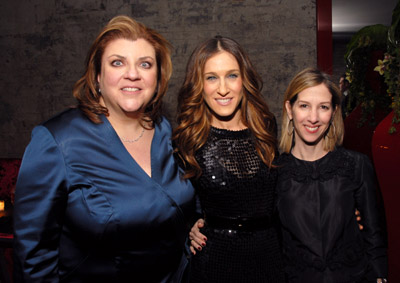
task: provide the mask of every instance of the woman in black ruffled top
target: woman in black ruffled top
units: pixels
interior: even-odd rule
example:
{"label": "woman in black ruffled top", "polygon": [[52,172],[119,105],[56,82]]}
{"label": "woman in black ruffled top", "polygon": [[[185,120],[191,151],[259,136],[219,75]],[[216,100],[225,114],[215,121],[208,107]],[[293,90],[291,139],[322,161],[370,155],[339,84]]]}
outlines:
{"label": "woman in black ruffled top", "polygon": [[217,37],[204,42],[194,51],[189,60],[185,80],[178,97],[179,105],[178,126],[173,135],[173,139],[186,170],[186,178],[191,178],[199,197],[201,208],[201,216],[204,220],[199,220],[197,224],[205,238],[197,238],[192,232],[190,236],[193,254],[191,273],[191,282],[253,282],[284,282],[284,277],[277,229],[273,217],[275,203],[274,199],[277,173],[272,164],[276,153],[276,133],[275,120],[261,96],[262,82],[242,48],[233,39]]}
{"label": "woman in black ruffled top", "polygon": [[[282,227],[284,261],[289,282],[316,282],[320,283],[355,282],[384,282],[387,275],[387,249],[383,224],[377,206],[377,186],[371,161],[364,155],[339,147],[342,142],[344,130],[340,104],[341,92],[332,82],[328,76],[315,69],[306,69],[294,77],[285,93],[282,119],[282,126],[280,146],[283,152],[279,159],[279,174],[277,188],[277,205]],[[354,212],[355,208],[361,212],[364,229],[360,232]]]}

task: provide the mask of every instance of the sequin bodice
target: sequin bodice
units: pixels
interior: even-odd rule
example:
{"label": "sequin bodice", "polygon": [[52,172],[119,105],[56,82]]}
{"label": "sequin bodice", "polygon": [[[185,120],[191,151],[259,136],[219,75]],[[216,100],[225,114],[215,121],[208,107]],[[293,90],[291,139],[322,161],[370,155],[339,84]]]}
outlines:
{"label": "sequin bodice", "polygon": [[261,160],[258,156],[254,147],[250,130],[233,131],[211,128],[210,135],[206,143],[198,152],[196,156],[202,170],[202,175],[195,183],[196,188],[199,195],[203,210],[206,214],[224,217],[252,217],[269,216],[272,214],[274,203],[274,190],[276,179],[276,174],[275,170],[270,170]]}
{"label": "sequin bodice", "polygon": [[207,238],[207,245],[191,259],[191,283],[208,283],[212,282],[225,283],[279,283],[284,282],[281,255],[277,231],[275,225],[252,231],[238,231],[234,228],[219,229],[223,226],[230,226],[227,220],[228,225],[216,226],[208,225],[207,219],[246,218],[271,218],[274,210],[274,198],[277,173],[275,169],[270,170],[257,155],[250,130],[232,131],[211,128],[207,143],[196,153],[196,158],[202,170],[202,176],[194,182],[206,220],[205,227],[200,230]]}

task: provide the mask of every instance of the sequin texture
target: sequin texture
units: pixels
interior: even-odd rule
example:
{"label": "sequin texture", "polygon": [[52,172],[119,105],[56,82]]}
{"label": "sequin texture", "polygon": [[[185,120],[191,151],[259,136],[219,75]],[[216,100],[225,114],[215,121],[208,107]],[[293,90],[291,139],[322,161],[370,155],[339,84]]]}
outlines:
{"label": "sequin texture", "polygon": [[[233,131],[211,128],[209,137],[205,145],[197,152],[196,157],[202,170],[202,176],[193,182],[199,196],[204,214],[227,218],[244,217],[272,217],[274,212],[274,193],[277,177],[276,169],[270,169],[259,159],[254,146],[250,130]],[[207,245],[192,258],[191,282],[284,282],[280,249],[277,230],[275,226],[255,231],[238,231],[227,229],[222,229],[207,226],[201,230],[207,237]]]}

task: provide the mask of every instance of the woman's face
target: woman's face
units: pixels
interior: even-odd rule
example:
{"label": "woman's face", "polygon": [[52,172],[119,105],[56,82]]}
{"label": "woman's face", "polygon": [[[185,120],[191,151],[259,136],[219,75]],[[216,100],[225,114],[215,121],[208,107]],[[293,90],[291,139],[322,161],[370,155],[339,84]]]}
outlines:
{"label": "woman's face", "polygon": [[295,144],[296,146],[301,144],[306,145],[315,145],[321,142],[323,136],[328,128],[333,117],[334,111],[332,104],[332,96],[325,84],[321,84],[316,86],[305,89],[299,93],[296,100],[292,106],[288,100],[285,104],[289,119],[293,119],[294,130],[296,143]]}
{"label": "woman's face", "polygon": [[155,50],[153,46],[147,41],[139,38],[138,40],[117,39],[110,42],[107,46],[102,56],[101,71],[97,78],[100,88],[102,97],[101,102],[108,110],[111,118],[114,115],[136,115],[142,113],[146,106],[153,96],[156,90],[157,84],[157,66]]}
{"label": "woman's face", "polygon": [[204,88],[203,93],[205,101],[211,110],[213,117],[211,124],[217,127],[226,127],[227,123],[235,126],[240,123],[241,118],[239,106],[243,96],[242,85],[242,79],[238,63],[235,57],[231,54],[225,51],[221,51],[208,59],[205,64],[203,76]]}

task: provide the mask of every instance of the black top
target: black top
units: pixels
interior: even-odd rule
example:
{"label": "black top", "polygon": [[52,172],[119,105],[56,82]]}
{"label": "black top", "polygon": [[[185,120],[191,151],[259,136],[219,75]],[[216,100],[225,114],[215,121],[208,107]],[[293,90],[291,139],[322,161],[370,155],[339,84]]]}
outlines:
{"label": "black top", "polygon": [[[205,145],[197,152],[196,157],[202,170],[202,174],[200,178],[194,181],[195,188],[200,198],[202,208],[207,222],[207,217],[230,218],[246,217],[251,219],[258,218],[272,218],[274,209],[274,190],[276,183],[277,174],[276,170],[270,170],[259,158],[254,147],[250,130],[233,131],[211,128],[209,137]],[[206,245],[201,252],[197,252],[192,261],[192,282],[284,282],[282,269],[281,254],[276,227],[271,225],[254,231],[240,231],[233,229],[226,229],[229,224],[222,227],[211,227],[211,221],[202,231],[207,237]]]}
{"label": "black top", "polygon": [[[338,148],[317,161],[311,162],[300,160],[289,154],[280,155],[279,162],[280,166],[277,189],[278,196],[277,205],[282,226],[284,259],[286,264],[286,270],[289,275],[290,282],[354,282],[365,277],[376,282],[377,277],[387,277],[387,262],[386,243],[384,230],[377,206],[377,187],[372,164],[366,156],[343,148]],[[360,211],[363,220],[364,230],[360,231],[356,220],[355,211],[356,207]]]}

